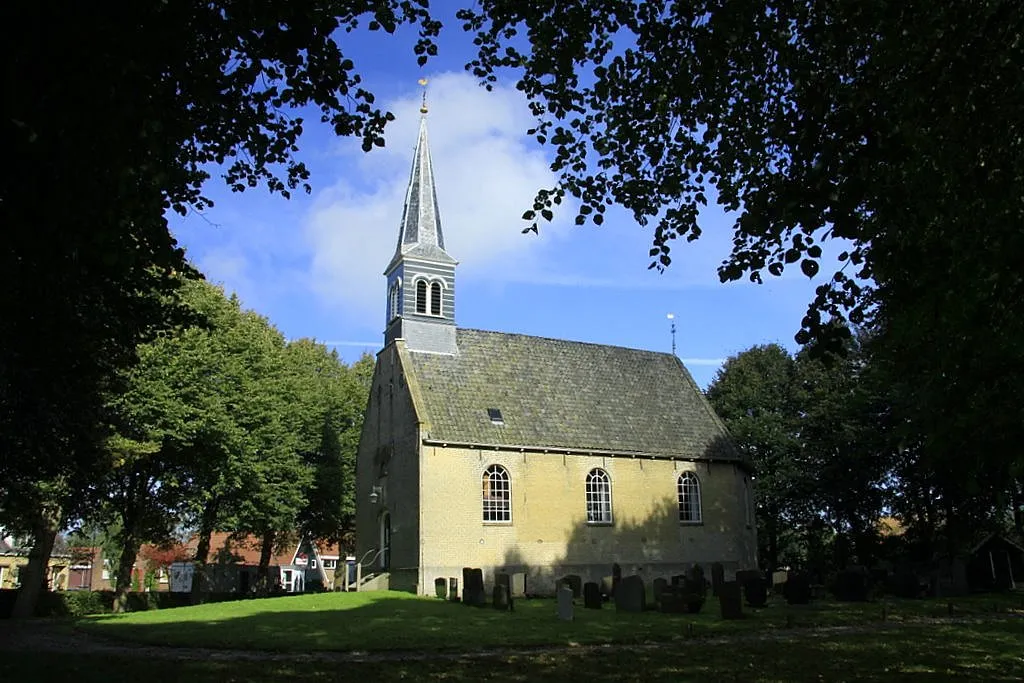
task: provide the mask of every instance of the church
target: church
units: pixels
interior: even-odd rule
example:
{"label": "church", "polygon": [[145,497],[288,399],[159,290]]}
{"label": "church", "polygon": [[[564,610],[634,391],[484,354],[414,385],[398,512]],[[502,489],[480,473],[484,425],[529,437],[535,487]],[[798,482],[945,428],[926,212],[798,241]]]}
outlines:
{"label": "church", "polygon": [[727,573],[757,566],[751,471],[684,365],[674,354],[456,327],[456,260],[445,249],[424,116],[421,120],[395,253],[386,267],[386,320],[383,349],[378,353],[357,459],[356,488],[357,557],[393,589],[432,595],[436,578],[461,577],[463,567],[480,567],[489,585],[497,572],[525,572],[527,593],[553,594],[556,578],[574,573],[591,582],[611,573],[613,564],[648,581],[681,573],[696,564],[722,563]]}

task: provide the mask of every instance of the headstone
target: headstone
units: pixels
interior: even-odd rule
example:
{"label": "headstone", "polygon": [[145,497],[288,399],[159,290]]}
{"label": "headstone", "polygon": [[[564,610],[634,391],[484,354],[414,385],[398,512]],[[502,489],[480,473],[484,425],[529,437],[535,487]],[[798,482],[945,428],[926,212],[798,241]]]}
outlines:
{"label": "headstone", "polygon": [[511,576],[507,573],[495,573],[495,586],[504,586],[511,590]]}
{"label": "headstone", "polygon": [[435,593],[437,598],[444,599],[448,598],[448,584],[446,579],[440,577],[435,579]]}
{"label": "headstone", "polygon": [[755,608],[760,608],[765,606],[767,602],[768,592],[767,580],[762,576],[748,579],[743,586],[743,591],[748,605]]}
{"label": "headstone", "polygon": [[564,577],[559,581],[559,585],[565,585],[569,586],[573,593],[574,599],[582,596],[582,578],[578,575],[572,574]]}
{"label": "headstone", "polygon": [[[679,614],[684,613],[699,612],[699,605],[695,610],[691,610],[691,603],[694,596],[687,592],[685,585],[678,585],[676,586],[668,586],[660,595],[658,606],[659,611],[664,613]],[[703,601],[701,599],[698,604],[702,605]]]}
{"label": "headstone", "polygon": [[500,611],[511,611],[511,604],[509,588],[507,585],[499,584],[494,586],[492,593],[492,603],[494,608]]}
{"label": "headstone", "polygon": [[801,573],[790,573],[784,588],[784,596],[788,604],[793,605],[802,604],[809,604],[811,597],[811,587],[809,574]]}
{"label": "headstone", "polygon": [[669,586],[669,582],[665,579],[660,577],[654,579],[653,584],[653,598],[656,603],[660,601],[662,594],[666,592]]}
{"label": "headstone", "polygon": [[526,574],[522,572],[511,573],[510,580],[510,598],[514,599],[526,597]]}
{"label": "headstone", "polygon": [[613,597],[616,593],[620,583],[622,579],[622,573],[620,565],[615,562],[612,567],[612,585],[611,594]]}
{"label": "headstone", "polygon": [[457,577],[449,577],[448,581],[449,585],[448,596],[450,601],[457,602],[459,601],[459,583]]}
{"label": "headstone", "polygon": [[735,575],[735,579],[742,587],[748,580],[753,579],[761,578],[762,576],[761,572],[757,570],[738,570]]}
{"label": "headstone", "polygon": [[742,605],[741,584],[737,581],[730,581],[721,583],[718,596],[722,619],[737,619],[742,618]]}
{"label": "headstone", "polygon": [[573,621],[573,596],[572,589],[564,584],[558,587],[557,596],[558,619],[565,621]]}
{"label": "headstone", "polygon": [[781,592],[785,583],[787,582],[788,576],[788,572],[784,571],[776,571],[772,573],[772,589],[776,592]]}
{"label": "headstone", "polygon": [[486,605],[486,598],[483,580],[482,569],[478,568],[463,568],[463,593],[462,600],[465,605],[482,606]]}
{"label": "headstone", "polygon": [[622,578],[615,593],[615,602],[617,611],[632,612],[640,612],[644,611],[646,604],[645,586],[642,577],[633,575]]}
{"label": "headstone", "polygon": [[687,578],[686,574],[679,574],[671,576],[671,586],[684,586]]}
{"label": "headstone", "polygon": [[586,582],[583,587],[584,607],[590,609],[602,609],[602,598],[600,588],[598,584],[594,582]]}
{"label": "headstone", "polygon": [[609,575],[609,576],[602,577],[600,584],[600,588],[601,594],[605,596],[612,597],[614,593],[613,586],[613,577]]}
{"label": "headstone", "polygon": [[724,567],[721,562],[716,562],[711,565],[712,587],[713,595],[717,596],[720,585],[724,582]]}

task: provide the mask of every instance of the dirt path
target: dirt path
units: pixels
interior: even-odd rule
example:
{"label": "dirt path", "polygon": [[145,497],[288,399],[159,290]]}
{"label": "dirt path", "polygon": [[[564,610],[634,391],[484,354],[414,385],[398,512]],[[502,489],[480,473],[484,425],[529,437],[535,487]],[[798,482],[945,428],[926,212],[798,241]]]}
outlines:
{"label": "dirt path", "polygon": [[[466,652],[420,651],[390,651],[384,652],[346,651],[280,652],[202,648],[188,648],[134,644],[106,639],[80,631],[68,631],[65,624],[43,619],[31,620],[0,620],[0,651],[67,653],[143,657],[150,659],[177,660],[345,662],[416,661],[470,659],[551,653],[579,654],[615,649],[623,644],[574,645],[490,649]],[[908,625],[934,625],[975,622],[1009,617],[991,617],[982,618],[936,619],[880,622],[851,626],[782,629],[770,632],[749,633],[658,643],[629,644],[631,650],[649,650],[669,646],[677,648],[693,645],[707,645],[771,641],[785,641],[841,635],[850,636],[895,629]]]}

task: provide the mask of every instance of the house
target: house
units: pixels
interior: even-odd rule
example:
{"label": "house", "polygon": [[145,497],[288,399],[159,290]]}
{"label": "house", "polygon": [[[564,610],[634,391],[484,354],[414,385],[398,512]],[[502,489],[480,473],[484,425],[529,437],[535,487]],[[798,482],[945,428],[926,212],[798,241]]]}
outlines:
{"label": "house", "polygon": [[480,567],[489,582],[498,571],[526,573],[529,592],[552,592],[557,577],[575,573],[588,582],[612,573],[612,564],[648,579],[678,574],[695,564],[721,563],[727,572],[756,567],[756,540],[752,506],[751,472],[686,368],[673,354],[456,327],[456,260],[445,250],[424,117],[420,125],[396,250],[386,269],[386,319],[383,348],[378,354],[357,459],[357,556],[367,570],[386,575],[391,588],[432,594],[435,580],[462,576],[463,567]]}
{"label": "house", "polygon": [[[338,546],[304,539],[291,539],[272,549],[269,566],[271,583],[286,592],[304,592],[322,590],[333,590],[335,571],[338,565],[339,551]],[[208,563],[212,592],[236,592],[247,593],[255,586],[262,549],[261,540],[255,536],[217,530],[211,536]],[[190,556],[194,556],[198,538],[194,537],[186,543]]]}
{"label": "house", "polygon": [[[29,548],[21,546],[14,537],[6,536],[0,536],[0,589],[12,589],[21,586],[21,573],[28,562]],[[58,536],[48,561],[46,583],[48,590],[63,590],[68,587],[72,557],[71,551],[62,537]]]}
{"label": "house", "polygon": [[971,587],[976,590],[1013,590],[1024,584],[1024,548],[1002,535],[993,533],[987,535],[972,548],[969,555],[967,571]]}

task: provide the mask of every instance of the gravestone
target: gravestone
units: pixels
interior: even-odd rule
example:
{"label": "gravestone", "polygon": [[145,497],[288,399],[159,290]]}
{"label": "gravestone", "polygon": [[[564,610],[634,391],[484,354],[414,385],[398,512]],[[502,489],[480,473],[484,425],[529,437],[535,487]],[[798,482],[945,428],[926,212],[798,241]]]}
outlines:
{"label": "gravestone", "polygon": [[448,584],[446,579],[440,577],[435,579],[435,594],[437,598],[444,599],[448,598]]}
{"label": "gravestone", "polygon": [[508,588],[511,593],[511,576],[507,573],[495,573],[495,586],[504,586]]}
{"label": "gravestone", "polygon": [[768,592],[767,580],[762,575],[755,578],[750,578],[743,584],[743,591],[748,605],[755,608],[760,608],[765,606],[767,602]]}
{"label": "gravestone", "polygon": [[615,562],[612,567],[612,586],[610,595],[614,596],[616,593],[622,578],[622,573],[620,565]]}
{"label": "gravestone", "polygon": [[742,618],[742,605],[741,584],[737,581],[728,581],[721,584],[718,596],[722,619],[738,619]]}
{"label": "gravestone", "polygon": [[662,593],[666,593],[670,583],[665,579],[660,577],[654,579],[653,584],[653,598],[656,603],[660,602]]}
{"label": "gravestone", "polygon": [[633,612],[640,612],[644,611],[646,604],[645,586],[642,577],[633,575],[622,578],[617,588],[615,595],[616,611]]}
{"label": "gravestone", "polygon": [[686,582],[687,578],[686,574],[679,574],[671,576],[671,586],[684,586]]}
{"label": "gravestone", "polygon": [[564,585],[560,585],[557,592],[557,599],[558,619],[565,621],[573,621],[573,593],[570,587]]}
{"label": "gravestone", "polygon": [[811,599],[811,587],[809,574],[804,573],[790,573],[784,588],[784,596],[788,604],[793,605],[802,605],[809,604]]}
{"label": "gravestone", "polygon": [[459,601],[459,583],[457,577],[449,577],[448,581],[449,585],[448,596],[450,601],[457,602]]}
{"label": "gravestone", "polygon": [[761,572],[757,570],[738,570],[735,575],[735,579],[742,587],[748,580],[753,579],[761,578],[762,576]]}
{"label": "gravestone", "polygon": [[511,602],[509,589],[508,585],[499,584],[494,586],[492,593],[492,603],[494,608],[500,611],[511,611]]}
{"label": "gravestone", "polygon": [[559,585],[566,585],[572,590],[574,599],[582,596],[582,578],[578,575],[572,574],[564,577],[559,581]]}
{"label": "gravestone", "polygon": [[482,569],[478,568],[463,568],[463,596],[462,600],[465,605],[482,606],[486,605],[486,597],[482,573]]}
{"label": "gravestone", "polygon": [[781,592],[788,578],[788,571],[776,571],[772,573],[772,589],[776,592]]}
{"label": "gravestone", "polygon": [[509,586],[510,590],[510,598],[514,599],[526,597],[526,574],[522,572],[511,573]]}
{"label": "gravestone", "polygon": [[685,585],[679,585],[675,586],[668,586],[665,590],[661,592],[658,606],[659,612],[675,614],[699,612],[699,607],[695,610],[691,610],[692,595],[686,589]]}
{"label": "gravestone", "polygon": [[613,586],[613,577],[609,575],[609,576],[602,577],[600,584],[600,588],[601,594],[605,596],[612,597],[614,593]]}
{"label": "gravestone", "polygon": [[583,587],[584,607],[590,609],[602,609],[602,598],[599,585],[594,582],[586,582]]}
{"label": "gravestone", "polygon": [[711,565],[712,587],[713,596],[717,596],[720,585],[724,582],[724,567],[721,562],[716,562]]}

